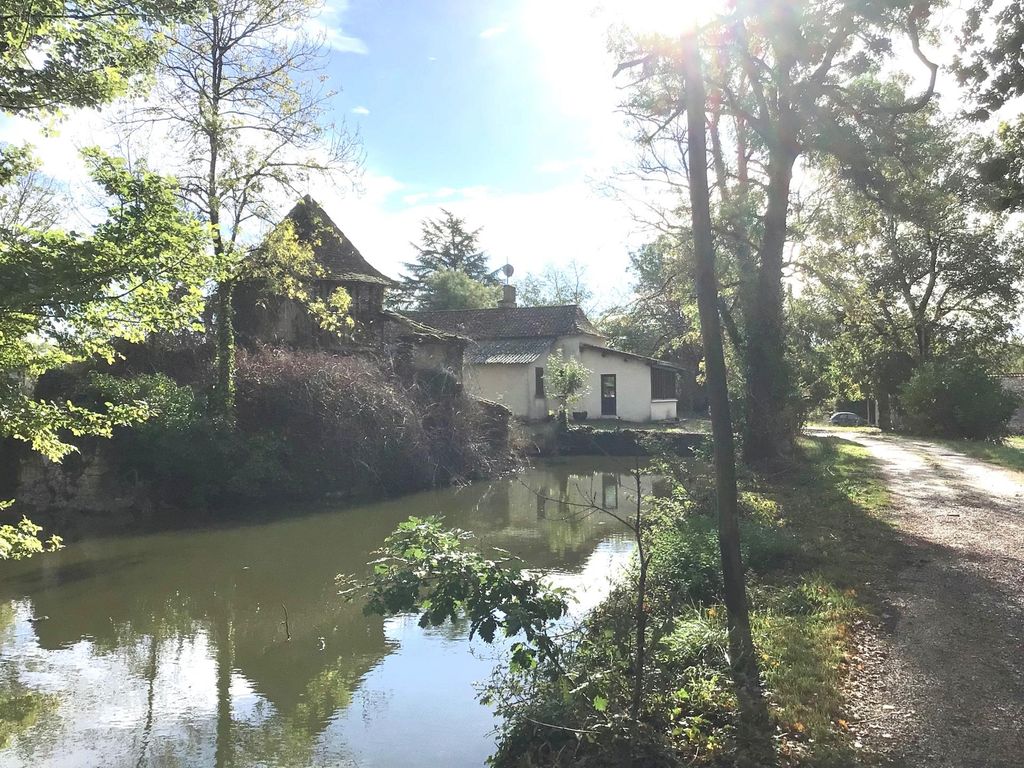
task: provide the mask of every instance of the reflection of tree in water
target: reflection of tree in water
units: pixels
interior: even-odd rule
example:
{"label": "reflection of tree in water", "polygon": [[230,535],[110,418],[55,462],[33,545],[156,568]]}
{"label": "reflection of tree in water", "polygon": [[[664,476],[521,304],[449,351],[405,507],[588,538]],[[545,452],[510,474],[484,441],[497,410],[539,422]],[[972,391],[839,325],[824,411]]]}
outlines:
{"label": "reflection of tree in water", "polygon": [[[33,689],[23,683],[15,666],[10,664],[2,664],[0,668],[0,750],[7,749],[16,737],[26,732],[44,717],[55,712],[60,702],[60,696],[48,694]],[[0,603],[0,645],[8,643],[13,632],[15,616],[15,604],[12,602]]]}
{"label": "reflection of tree in water", "polygon": [[[39,563],[18,564],[2,590],[27,596],[34,611],[51,618],[33,625],[28,649],[36,642],[44,655],[81,644],[88,657],[61,662],[94,667],[101,661],[124,678],[115,682],[138,693],[136,728],[120,730],[127,743],[124,765],[242,765],[308,766],[317,761],[320,740],[332,718],[347,709],[364,676],[392,650],[381,620],[363,617],[360,606],[346,603],[335,594],[333,576],[363,568],[371,553],[400,521],[411,515],[444,514],[449,524],[475,531],[481,547],[504,547],[533,568],[571,571],[583,566],[596,544],[613,530],[605,520],[573,514],[572,503],[588,492],[605,499],[604,475],[572,462],[465,488],[430,492],[345,510],[224,529],[84,542]],[[17,664],[5,664],[0,679],[0,745],[30,731],[31,735],[18,741],[18,753],[25,747],[28,763],[44,764],[55,749],[75,748],[81,735],[66,729],[79,718],[62,716],[59,696],[30,690],[19,682]],[[198,652],[211,663],[202,682],[211,699],[189,704],[197,710],[183,718],[184,702],[170,702],[159,694]],[[233,710],[232,687],[242,677],[258,699],[247,711]],[[8,605],[0,615],[0,643],[9,646],[13,619]],[[81,715],[89,701],[65,700],[69,712]],[[282,604],[288,606],[290,641],[284,636]],[[464,637],[459,627],[446,627],[445,635]],[[540,503],[536,487],[550,500]]]}

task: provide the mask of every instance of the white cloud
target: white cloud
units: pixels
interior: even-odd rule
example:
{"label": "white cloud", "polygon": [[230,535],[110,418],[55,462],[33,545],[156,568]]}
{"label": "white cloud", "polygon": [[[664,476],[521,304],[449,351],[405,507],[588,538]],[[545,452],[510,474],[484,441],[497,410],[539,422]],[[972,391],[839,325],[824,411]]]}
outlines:
{"label": "white cloud", "polygon": [[508,30],[508,25],[506,24],[499,25],[487,28],[480,32],[479,37],[483,39],[490,39],[498,36],[504,33]]}
{"label": "white cloud", "polygon": [[336,0],[335,2],[327,4],[317,16],[306,21],[303,28],[306,33],[315,37],[321,37],[328,46],[339,52],[360,54],[365,55],[369,53],[369,49],[364,41],[357,37],[346,33],[341,25],[342,18],[348,9],[349,3],[345,0]]}
{"label": "white cloud", "polygon": [[355,107],[351,110],[353,114],[366,116],[370,114],[370,110],[366,107],[361,105]]}
{"label": "white cloud", "polygon": [[403,184],[389,177],[377,177],[369,172],[366,187],[378,187],[376,199],[337,196],[326,190],[314,195],[370,262],[389,275],[398,276],[414,253],[410,243],[418,240],[422,219],[436,216],[441,205],[467,220],[469,226],[482,228],[481,243],[495,268],[507,262],[513,264],[518,276],[540,271],[548,262],[565,267],[573,258],[586,265],[588,278],[600,297],[609,301],[623,294],[629,249],[653,237],[649,230],[634,220],[629,204],[599,195],[584,182],[571,182],[533,193],[510,193],[484,187],[446,188],[403,195],[399,201],[405,205],[395,208],[395,194],[403,189]]}
{"label": "white cloud", "polygon": [[536,165],[534,169],[537,173],[546,174],[552,174],[563,173],[572,169],[579,168],[582,164],[581,160],[575,159],[573,160],[553,160],[544,162]]}

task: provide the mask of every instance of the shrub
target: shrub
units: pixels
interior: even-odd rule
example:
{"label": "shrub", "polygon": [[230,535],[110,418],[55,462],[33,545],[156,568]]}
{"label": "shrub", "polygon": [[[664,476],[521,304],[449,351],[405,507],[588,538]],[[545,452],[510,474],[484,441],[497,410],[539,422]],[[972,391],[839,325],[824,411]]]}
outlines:
{"label": "shrub", "polygon": [[492,446],[487,438],[485,420],[478,404],[453,391],[447,378],[431,374],[412,379],[399,376],[387,362],[362,357],[282,350],[263,350],[238,356],[238,425],[242,432],[275,434],[288,448],[285,470],[302,485],[319,489],[364,491],[384,489],[399,492],[488,475],[503,458],[500,445]]}
{"label": "shrub", "polygon": [[496,437],[495,417],[463,395],[452,376],[436,373],[403,378],[385,361],[306,351],[260,349],[239,352],[237,360],[237,430],[209,416],[202,387],[179,385],[163,374],[124,377],[93,374],[76,396],[100,407],[107,400],[146,402],[150,415],[149,421],[117,431],[107,451],[124,477],[148,484],[158,499],[174,507],[203,507],[279,498],[315,497],[327,493],[395,493],[490,475],[509,461],[508,450]]}
{"label": "shrub", "polygon": [[1005,434],[1008,423],[1018,405],[1017,397],[1003,389],[999,381],[991,376],[980,362],[972,360],[950,361],[938,360],[922,364],[901,389],[900,395],[906,427],[913,432],[925,435],[979,439],[997,438]]}

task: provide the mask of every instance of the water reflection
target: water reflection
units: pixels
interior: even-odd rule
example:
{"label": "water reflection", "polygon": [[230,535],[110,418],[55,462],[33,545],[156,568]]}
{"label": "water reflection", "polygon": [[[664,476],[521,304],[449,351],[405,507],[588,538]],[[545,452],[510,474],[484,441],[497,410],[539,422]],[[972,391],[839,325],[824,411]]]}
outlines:
{"label": "water reflection", "polygon": [[334,511],[312,509],[299,516],[229,528],[99,540],[77,544],[58,554],[6,568],[0,610],[0,766],[250,766],[481,766],[493,747],[491,712],[474,701],[473,683],[488,678],[495,661],[493,648],[467,643],[458,628],[421,629],[407,616],[386,621],[362,616],[360,607],[335,596],[333,575],[362,570],[370,552],[406,516],[444,513],[449,523],[475,531],[482,545],[504,547],[562,583],[579,588],[582,611],[606,593],[609,576],[627,560],[631,543],[619,525],[603,515],[578,514],[581,500],[627,505],[629,482],[614,464],[587,460],[540,467],[513,478]]}

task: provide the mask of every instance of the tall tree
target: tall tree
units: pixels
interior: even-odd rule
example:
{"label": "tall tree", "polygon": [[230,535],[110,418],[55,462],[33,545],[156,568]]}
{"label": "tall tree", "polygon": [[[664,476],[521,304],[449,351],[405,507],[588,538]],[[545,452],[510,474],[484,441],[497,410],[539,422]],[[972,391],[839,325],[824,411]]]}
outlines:
{"label": "tall tree", "polygon": [[217,352],[217,402],[220,413],[230,422],[234,411],[234,360],[233,291],[239,280],[260,276],[245,245],[253,225],[273,220],[284,197],[300,197],[311,177],[332,182],[354,178],[361,168],[363,156],[358,136],[325,119],[333,92],[325,88],[319,75],[325,50],[322,39],[309,37],[302,25],[317,8],[315,0],[216,0],[204,8],[201,15],[168,35],[169,48],[159,67],[156,92],[134,119],[135,125],[149,125],[165,133],[173,150],[175,169],[189,207],[210,224],[217,279],[214,307],[214,333]]}
{"label": "tall tree", "polygon": [[[154,328],[174,328],[194,321],[202,305],[198,286],[209,266],[201,264],[202,232],[176,208],[173,184],[142,169],[130,170],[124,164],[92,150],[85,155],[92,175],[111,204],[106,218],[89,236],[56,230],[61,217],[51,183],[41,175],[28,147],[0,145],[0,374],[0,435],[26,442],[54,461],[73,450],[65,435],[109,435],[113,426],[146,415],[143,403],[113,403],[104,412],[38,399],[31,395],[33,380],[48,370],[97,355],[112,357],[117,338],[136,338]],[[30,117],[59,115],[65,108],[96,107],[114,99],[151,70],[161,50],[158,31],[189,14],[196,4],[190,0],[79,0],[75,2],[0,0],[0,111]],[[0,525],[0,559],[29,555],[44,549],[37,526],[24,519],[19,527]]]}
{"label": "tall tree", "polygon": [[[922,51],[920,26],[927,20],[929,4],[900,0],[860,3],[836,3],[824,0],[740,0],[729,14],[722,15],[702,31],[705,49],[715,53],[703,75],[710,97],[708,115],[717,204],[714,213],[720,240],[736,263],[740,317],[730,324],[743,357],[745,382],[744,455],[749,463],[771,462],[787,452],[798,422],[794,411],[793,389],[785,356],[783,269],[789,232],[792,179],[798,159],[813,152],[839,156],[852,169],[866,158],[852,138],[851,125],[865,114],[895,114],[923,107],[934,92],[937,68]],[[624,70],[636,73],[625,107],[638,125],[638,141],[644,152],[640,173],[685,186],[682,116],[685,112],[680,43],[664,36],[632,36],[618,42]],[[893,36],[904,35],[928,74],[928,85],[917,98],[892,101],[877,89],[857,85],[866,75],[878,72],[892,60]]]}
{"label": "tall tree", "polygon": [[820,210],[799,260],[809,291],[824,293],[841,314],[840,327],[867,367],[874,396],[886,401],[917,366],[941,356],[986,356],[1001,350],[1019,312],[1024,271],[1024,241],[1007,226],[1006,215],[989,210],[989,190],[975,180],[976,143],[965,139],[962,126],[921,112],[895,121],[891,145],[875,147],[878,155],[888,157],[876,182],[868,190],[834,177],[829,196]]}
{"label": "tall tree", "polygon": [[688,407],[693,409],[697,372],[702,355],[693,282],[692,253],[692,240],[687,234],[679,233],[674,237],[666,234],[630,253],[630,270],[633,276],[632,286],[634,297],[631,301],[606,313],[599,323],[601,330],[614,342],[614,346],[643,355],[674,362],[688,371],[687,381],[681,382],[680,399],[689,399]]}
{"label": "tall tree", "polygon": [[[494,271],[489,268],[487,255],[479,246],[480,227],[474,230],[468,228],[464,219],[457,217],[448,210],[442,209],[440,217],[426,219],[422,222],[420,242],[411,244],[417,253],[415,260],[404,265],[407,272],[403,280],[404,300],[426,308],[432,304],[432,284],[451,287],[452,278],[439,278],[440,273],[460,273],[476,284],[482,287],[499,285]],[[473,294],[482,295],[481,290],[474,288]]]}
{"label": "tall tree", "polygon": [[[43,230],[20,225],[0,231],[0,364],[5,373],[0,391],[0,435],[22,440],[47,457],[58,461],[74,449],[64,435],[108,435],[114,426],[146,416],[141,403],[115,404],[100,413],[69,403],[59,403],[35,399],[23,384],[49,370],[98,356],[112,361],[118,340],[140,341],[154,331],[182,328],[198,323],[203,305],[202,288],[210,269],[202,226],[179,208],[175,184],[144,169],[131,169],[123,162],[93,150],[85,153],[92,176],[108,203],[106,217],[87,236],[50,228]],[[0,189],[0,211],[8,199]]]}
{"label": "tall tree", "polygon": [[525,306],[544,306],[573,304],[583,307],[588,313],[592,310],[593,292],[586,282],[586,269],[578,260],[572,259],[563,269],[553,264],[547,264],[539,273],[526,275],[519,283],[517,300],[519,304]]}
{"label": "tall tree", "polygon": [[4,29],[0,47],[0,111],[19,114],[58,113],[68,108],[100,106],[125,93],[136,76],[150,73],[163,49],[161,33],[196,11],[200,4],[197,0],[76,0],[72,2],[57,0],[0,0],[0,28]]}
{"label": "tall tree", "polygon": [[740,708],[741,740],[745,749],[744,764],[762,766],[770,762],[769,718],[761,684],[758,660],[752,638],[739,535],[735,455],[719,310],[717,279],[707,171],[706,120],[707,109],[701,58],[696,35],[682,40],[682,69],[686,91],[687,147],[694,273],[707,375],[707,387],[711,410],[720,552],[727,612],[730,666]]}

